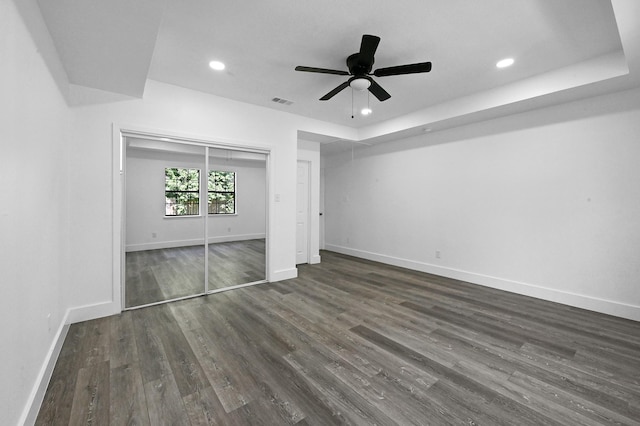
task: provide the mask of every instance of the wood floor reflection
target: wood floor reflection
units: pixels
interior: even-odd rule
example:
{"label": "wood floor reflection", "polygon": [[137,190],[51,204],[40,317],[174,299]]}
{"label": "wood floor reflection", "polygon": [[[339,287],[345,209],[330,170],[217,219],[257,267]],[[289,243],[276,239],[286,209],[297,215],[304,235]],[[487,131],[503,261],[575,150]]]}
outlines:
{"label": "wood floor reflection", "polygon": [[[131,252],[126,253],[125,294],[125,304],[127,308],[204,293],[204,246],[188,246],[183,247]],[[209,290],[218,289],[265,279],[265,239],[209,244]]]}

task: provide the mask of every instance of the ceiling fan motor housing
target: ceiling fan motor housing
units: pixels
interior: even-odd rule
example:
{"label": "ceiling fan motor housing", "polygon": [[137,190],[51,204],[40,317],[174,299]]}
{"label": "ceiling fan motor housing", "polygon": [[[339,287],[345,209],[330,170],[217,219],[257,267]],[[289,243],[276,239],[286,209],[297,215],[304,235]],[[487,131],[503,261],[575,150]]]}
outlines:
{"label": "ceiling fan motor housing", "polygon": [[371,73],[374,61],[373,58],[369,59],[370,58],[363,58],[360,53],[354,53],[347,58],[347,66],[349,70],[351,75],[358,76],[363,76]]}

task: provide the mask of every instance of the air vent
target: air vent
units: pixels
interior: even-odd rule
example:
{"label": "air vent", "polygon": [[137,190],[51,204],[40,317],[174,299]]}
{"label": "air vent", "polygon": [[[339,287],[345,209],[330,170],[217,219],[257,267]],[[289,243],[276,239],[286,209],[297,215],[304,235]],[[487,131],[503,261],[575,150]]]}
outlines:
{"label": "air vent", "polygon": [[271,99],[273,100],[272,101],[280,104],[287,105],[287,106],[293,104],[293,102],[288,100],[276,97],[275,97]]}

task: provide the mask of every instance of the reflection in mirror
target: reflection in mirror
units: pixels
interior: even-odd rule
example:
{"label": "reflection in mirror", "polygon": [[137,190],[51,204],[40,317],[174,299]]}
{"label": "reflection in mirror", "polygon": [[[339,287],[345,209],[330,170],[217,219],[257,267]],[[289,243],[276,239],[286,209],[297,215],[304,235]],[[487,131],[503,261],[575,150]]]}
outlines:
{"label": "reflection in mirror", "polygon": [[266,234],[266,158],[264,154],[209,148],[209,169],[207,187],[208,213],[208,285],[209,292],[232,286],[266,280],[265,238]]}
{"label": "reflection in mirror", "polygon": [[206,189],[201,186],[204,181],[201,175],[205,169],[205,147],[160,141],[126,138],[126,148],[125,191],[126,195],[125,264],[125,308],[150,304],[205,293],[205,270],[204,221],[207,205],[201,202]]}

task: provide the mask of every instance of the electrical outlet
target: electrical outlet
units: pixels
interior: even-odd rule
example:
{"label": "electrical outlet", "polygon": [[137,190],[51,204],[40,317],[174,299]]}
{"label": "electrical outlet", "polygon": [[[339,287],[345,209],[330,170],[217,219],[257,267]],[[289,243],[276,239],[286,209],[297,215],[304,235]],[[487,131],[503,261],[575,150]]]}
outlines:
{"label": "electrical outlet", "polygon": [[440,250],[436,250],[435,252],[435,256],[438,260],[439,259],[441,258],[441,254]]}
{"label": "electrical outlet", "polygon": [[157,238],[157,233],[153,232],[152,234],[152,238]]}

